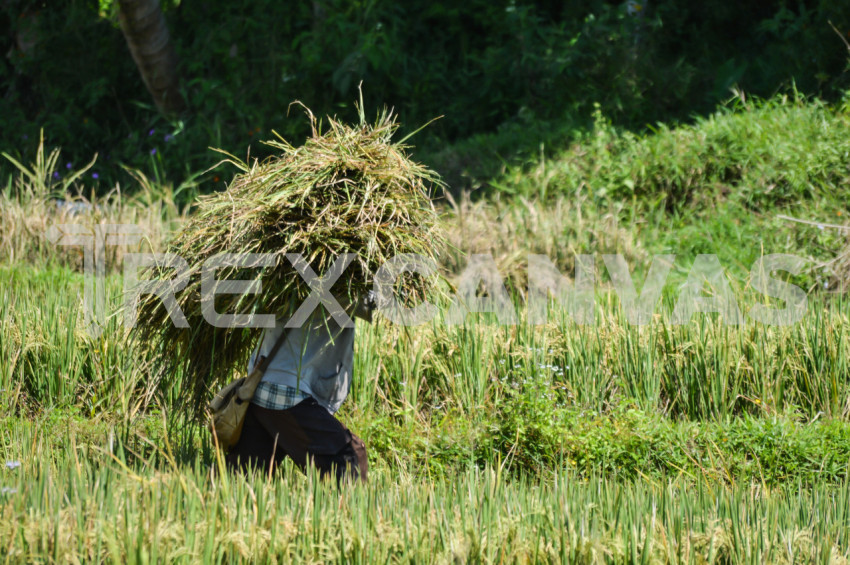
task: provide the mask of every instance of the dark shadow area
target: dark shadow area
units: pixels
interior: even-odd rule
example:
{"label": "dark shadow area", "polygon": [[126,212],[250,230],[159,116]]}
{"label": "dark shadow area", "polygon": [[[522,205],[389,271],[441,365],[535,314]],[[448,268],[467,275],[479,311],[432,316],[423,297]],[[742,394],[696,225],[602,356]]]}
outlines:
{"label": "dark shadow area", "polygon": [[[395,109],[405,127],[402,136],[441,116],[412,139],[416,156],[437,169],[455,192],[483,187],[508,163],[522,163],[564,146],[587,125],[597,106],[616,126],[639,132],[660,121],[671,123],[710,112],[736,88],[764,98],[793,85],[802,93],[837,101],[848,86],[846,36],[850,28],[850,5],[834,0],[795,2],[676,2],[672,0],[613,2],[589,0],[567,3],[540,0],[472,1],[462,3],[319,0],[299,3],[166,0],[161,1],[179,63],[180,82],[190,111],[170,120],[159,115],[128,50],[118,22],[118,3],[110,0],[2,0],[0,10],[0,150],[28,163],[36,151],[39,129],[45,129],[48,144],[64,149],[57,176],[65,176],[98,153],[98,163],[85,178],[95,191],[105,192],[117,181],[134,186],[123,166],[140,169],[153,179],[178,184],[219,160],[209,147],[220,147],[241,157],[269,155],[270,150],[259,142],[277,132],[297,145],[309,132],[309,121],[289,103],[299,99],[317,113],[355,122],[358,85],[362,82],[367,116],[386,105]],[[201,191],[218,190],[230,175],[224,170],[201,178]],[[0,170],[4,183],[14,169],[4,160]]]}

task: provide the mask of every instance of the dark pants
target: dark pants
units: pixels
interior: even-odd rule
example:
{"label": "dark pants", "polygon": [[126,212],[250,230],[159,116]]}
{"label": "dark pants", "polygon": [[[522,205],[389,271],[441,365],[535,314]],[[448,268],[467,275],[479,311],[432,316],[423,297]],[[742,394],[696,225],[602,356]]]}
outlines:
{"label": "dark pants", "polygon": [[277,467],[287,455],[291,457],[296,465],[303,471],[309,463],[316,467],[324,479],[330,473],[339,481],[345,478],[366,480],[368,469],[367,456],[364,443],[324,408],[312,398],[308,398],[287,410],[271,410],[252,404],[248,407],[243,429],[240,439],[227,454],[226,461],[231,468],[246,469],[250,467],[260,468],[267,472]]}

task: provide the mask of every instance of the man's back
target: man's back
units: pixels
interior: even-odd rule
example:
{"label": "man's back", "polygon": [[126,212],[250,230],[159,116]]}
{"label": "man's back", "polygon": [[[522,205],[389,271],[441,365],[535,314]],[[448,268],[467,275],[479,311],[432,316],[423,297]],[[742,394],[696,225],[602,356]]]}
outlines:
{"label": "man's back", "polygon": [[249,370],[254,366],[258,354],[267,356],[282,331],[289,331],[285,341],[265,372],[262,383],[291,387],[312,397],[332,414],[336,412],[349,393],[351,382],[353,359],[354,327],[342,327],[330,316],[326,317],[323,309],[317,309],[301,327],[285,328],[286,319],[279,319],[275,328],[266,330],[259,346],[249,359]]}

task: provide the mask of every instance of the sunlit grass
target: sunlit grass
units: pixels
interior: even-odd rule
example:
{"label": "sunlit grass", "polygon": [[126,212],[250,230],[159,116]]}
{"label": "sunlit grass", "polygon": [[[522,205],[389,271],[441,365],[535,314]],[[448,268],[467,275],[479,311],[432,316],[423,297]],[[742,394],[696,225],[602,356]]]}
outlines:
{"label": "sunlit grass", "polygon": [[[815,104],[778,100],[638,139],[605,128],[558,158],[505,173],[501,196],[488,201],[461,198],[440,208],[451,245],[468,253],[491,253],[509,284],[520,318],[516,326],[500,326],[473,315],[462,325],[447,325],[442,315],[419,327],[401,328],[379,318],[371,325],[358,323],[352,391],[338,416],[368,443],[371,484],[339,490],[287,466],[282,476],[233,475],[224,471],[201,424],[188,421],[176,408],[185,381],[179,369],[159,384],[150,379],[117,315],[124,284],[119,247],[109,251],[104,285],[109,317],[97,338],[85,332],[80,248],[52,246],[44,234],[55,223],[137,223],[149,234],[143,249],[162,250],[163,236],[182,221],[171,190],[139,178],[143,188],[133,197],[77,198],[73,209],[56,205],[48,154],[0,195],[0,488],[0,559],[11,562],[383,562],[474,562],[844,563],[850,556],[850,339],[847,297],[831,291],[847,265],[836,261],[792,279],[810,291],[807,314],[793,326],[725,325],[717,317],[696,315],[690,325],[672,326],[667,316],[696,253],[717,253],[743,310],[766,301],[749,285],[749,267],[764,253],[807,255],[814,266],[848,251],[842,231],[786,222],[779,213],[841,225],[846,217],[846,166],[842,158],[844,113]],[[629,326],[599,258],[594,325],[578,325],[563,308],[554,308],[546,325],[529,325],[524,309],[527,252],[544,254],[569,277],[578,253],[621,253],[640,286],[654,253],[678,254],[655,318],[646,327]],[[441,266],[450,277],[465,269],[465,255],[449,250]]]}
{"label": "sunlit grass", "polygon": [[847,562],[850,525],[850,492],[846,484],[768,489],[755,484],[729,487],[684,481],[613,481],[597,477],[580,478],[562,471],[536,478],[506,476],[498,467],[470,468],[451,476],[429,477],[408,473],[402,468],[376,468],[369,484],[338,489],[286,466],[282,476],[234,475],[223,471],[218,462],[195,457],[179,462],[169,454],[168,445],[148,446],[146,456],[135,456],[110,437],[99,444],[79,443],[74,431],[67,432],[64,451],[52,449],[34,426],[5,428],[0,458],[21,466],[0,469],[0,556],[13,561],[68,562],[279,562],[298,561],[395,562],[493,562],[670,563],[734,562],[739,563]]}

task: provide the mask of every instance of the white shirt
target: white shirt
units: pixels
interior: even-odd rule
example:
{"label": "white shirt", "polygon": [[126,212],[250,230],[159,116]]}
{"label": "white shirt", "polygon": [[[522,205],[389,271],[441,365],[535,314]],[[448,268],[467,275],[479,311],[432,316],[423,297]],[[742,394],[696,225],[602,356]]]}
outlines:
{"label": "white shirt", "polygon": [[[333,415],[350,393],[353,363],[354,327],[343,328],[321,308],[317,308],[302,326],[288,329],[289,333],[275,356],[271,361],[261,381],[295,388],[311,396]],[[255,365],[258,353],[267,357],[285,327],[286,319],[278,319],[275,328],[265,330],[259,346],[253,353],[249,361],[249,372]],[[371,322],[371,303],[368,299],[359,302],[354,310],[354,315]]]}

